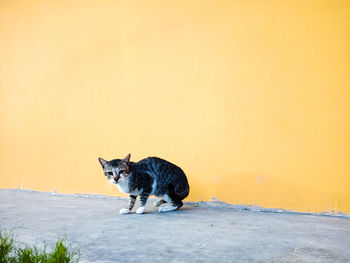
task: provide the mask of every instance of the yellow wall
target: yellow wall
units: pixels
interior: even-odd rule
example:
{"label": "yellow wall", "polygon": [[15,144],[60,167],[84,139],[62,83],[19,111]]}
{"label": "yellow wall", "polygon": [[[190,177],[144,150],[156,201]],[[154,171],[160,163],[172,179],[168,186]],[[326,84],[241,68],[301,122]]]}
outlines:
{"label": "yellow wall", "polygon": [[0,1],[0,188],[19,188],[68,193],[91,193],[119,195],[118,190],[107,184],[97,159],[98,155],[107,159],[122,157],[131,152],[133,161],[152,155],[165,158],[181,166],[189,177],[192,192],[187,200],[209,200],[214,196],[220,200],[236,204],[256,204],[261,206],[314,212],[335,210],[350,213],[350,1],[265,0],[207,1],[150,1],[18,1]]}

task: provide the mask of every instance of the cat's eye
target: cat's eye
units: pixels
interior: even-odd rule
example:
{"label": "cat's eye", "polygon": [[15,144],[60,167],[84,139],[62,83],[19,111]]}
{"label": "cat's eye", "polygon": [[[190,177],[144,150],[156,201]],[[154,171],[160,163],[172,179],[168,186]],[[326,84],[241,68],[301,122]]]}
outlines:
{"label": "cat's eye", "polygon": [[108,175],[113,175],[113,172],[107,172]]}
{"label": "cat's eye", "polygon": [[117,173],[119,173],[119,175],[125,172],[125,170],[121,170]]}

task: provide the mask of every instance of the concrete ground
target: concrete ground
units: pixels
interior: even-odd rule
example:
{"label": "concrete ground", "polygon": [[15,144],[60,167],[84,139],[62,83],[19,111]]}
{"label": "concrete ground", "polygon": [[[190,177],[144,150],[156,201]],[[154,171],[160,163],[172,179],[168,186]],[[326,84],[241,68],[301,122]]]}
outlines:
{"label": "concrete ground", "polygon": [[350,218],[286,213],[257,212],[219,207],[211,207],[207,205],[186,205],[180,210],[168,213],[160,213],[149,203],[146,214],[140,215],[136,214],[120,215],[119,210],[127,205],[127,199],[109,197],[78,195],[62,195],[16,190],[0,190],[0,228],[13,229],[18,245],[34,245],[41,246],[45,243],[48,248],[52,248],[58,239],[64,237],[75,247],[80,247],[80,262],[228,262],[350,262]]}

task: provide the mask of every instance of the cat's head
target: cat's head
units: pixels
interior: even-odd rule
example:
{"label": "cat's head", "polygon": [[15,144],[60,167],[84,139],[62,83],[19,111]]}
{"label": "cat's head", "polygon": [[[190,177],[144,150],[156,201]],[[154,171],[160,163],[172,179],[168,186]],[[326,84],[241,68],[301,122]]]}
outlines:
{"label": "cat's head", "polygon": [[129,166],[131,154],[129,154],[123,159],[116,159],[109,161],[107,161],[102,158],[98,158],[99,161],[104,171],[104,173],[108,180],[109,180],[113,183],[117,183],[120,179],[128,177],[129,173]]}

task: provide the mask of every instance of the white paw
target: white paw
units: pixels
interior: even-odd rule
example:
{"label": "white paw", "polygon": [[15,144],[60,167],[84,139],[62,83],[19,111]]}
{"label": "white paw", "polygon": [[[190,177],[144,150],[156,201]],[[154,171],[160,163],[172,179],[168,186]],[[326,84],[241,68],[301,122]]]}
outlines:
{"label": "white paw", "polygon": [[120,209],[120,214],[129,214],[130,212],[130,210],[125,208],[121,208],[123,209]]}
{"label": "white paw", "polygon": [[159,212],[167,212],[172,211],[177,209],[177,207],[175,206],[171,206],[171,205],[169,206],[164,206],[159,208],[158,211]]}
{"label": "white paw", "polygon": [[137,214],[143,214],[145,209],[145,207],[139,207],[136,211]]}

